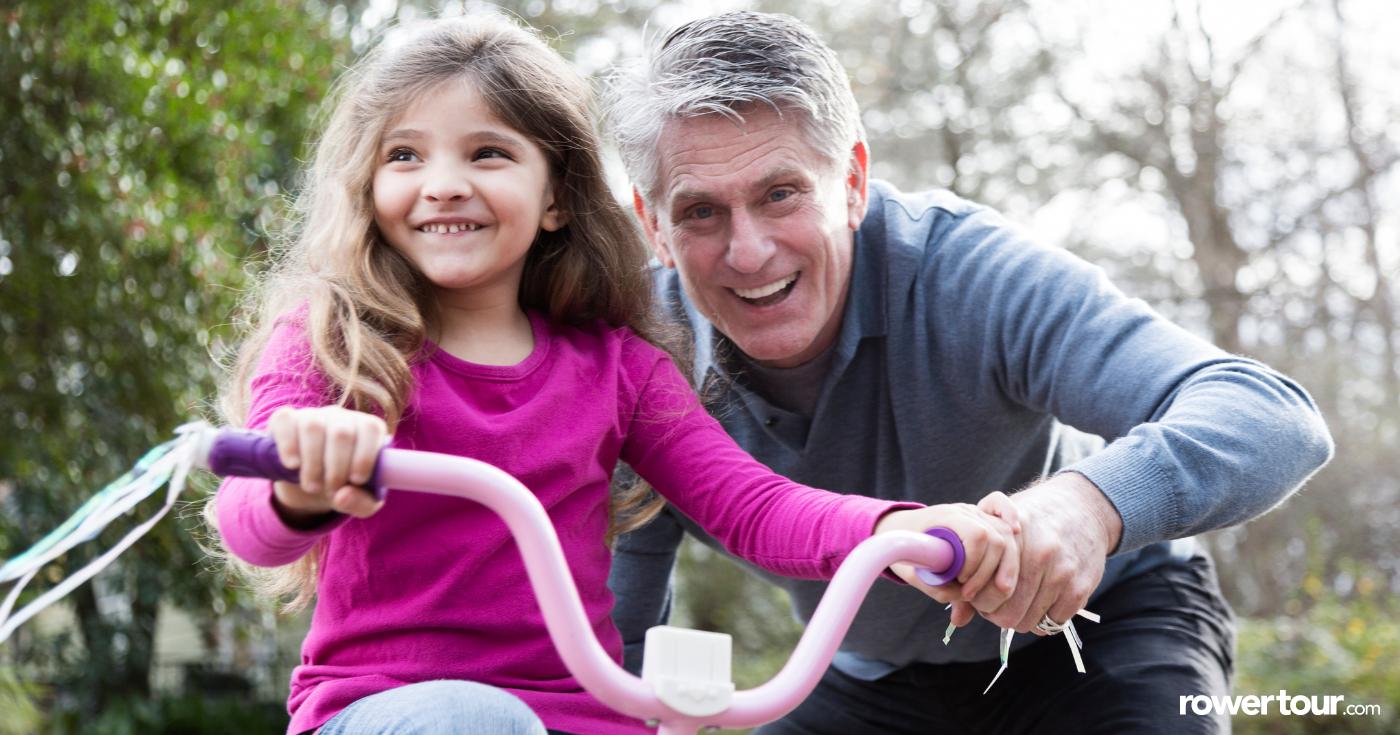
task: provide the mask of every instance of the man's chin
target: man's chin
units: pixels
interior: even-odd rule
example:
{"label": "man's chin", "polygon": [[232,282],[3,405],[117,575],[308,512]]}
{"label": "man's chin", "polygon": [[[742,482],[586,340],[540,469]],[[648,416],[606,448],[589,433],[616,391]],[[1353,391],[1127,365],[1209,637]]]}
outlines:
{"label": "man's chin", "polygon": [[803,353],[812,340],[798,338],[789,330],[786,334],[767,335],[749,334],[737,339],[732,335],[728,335],[737,348],[752,361],[775,367],[787,367],[799,364],[803,361]]}

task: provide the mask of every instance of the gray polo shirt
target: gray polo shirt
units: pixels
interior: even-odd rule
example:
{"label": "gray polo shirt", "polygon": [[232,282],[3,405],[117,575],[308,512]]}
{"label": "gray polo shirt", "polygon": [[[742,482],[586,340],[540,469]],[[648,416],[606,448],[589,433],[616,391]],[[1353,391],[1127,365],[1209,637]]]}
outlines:
{"label": "gray polo shirt", "polygon": [[[728,374],[722,351],[733,348],[689,303],[674,271],[660,273],[659,288],[673,315],[687,324],[695,341],[695,376],[716,416],[739,444],[774,470],[802,483],[840,492],[927,503],[974,502],[992,491],[1014,491],[1049,473],[1072,468],[1100,486],[1123,518],[1123,536],[1096,595],[1125,577],[1194,553],[1191,535],[1243,522],[1280,503],[1331,456],[1331,439],[1311,398],[1295,382],[1256,362],[1224,353],[1115,289],[1099,269],[1063,250],[1039,245],[990,210],[941,191],[905,195],[880,182],[872,182],[869,211],[855,238],[852,279],[840,332],[810,415],[781,408]],[[946,646],[940,641],[949,613],[913,588],[881,580],[871,590],[838,655],[838,667],[867,678],[911,662],[977,661],[996,657],[998,630],[978,617]],[[614,614],[634,665],[645,629],[662,621],[667,610],[669,574],[682,527],[714,546],[715,542],[675,512],[618,541],[610,584],[618,599]],[[766,577],[788,589],[797,615],[809,618],[826,583]]]}

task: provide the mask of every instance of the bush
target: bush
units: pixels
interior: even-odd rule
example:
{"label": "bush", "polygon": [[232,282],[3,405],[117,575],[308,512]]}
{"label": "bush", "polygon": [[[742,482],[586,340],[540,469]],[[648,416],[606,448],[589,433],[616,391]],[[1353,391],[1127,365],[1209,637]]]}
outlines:
{"label": "bush", "polygon": [[55,734],[112,735],[238,735],[244,733],[275,733],[285,731],[289,719],[283,702],[258,702],[243,698],[182,695],[149,700],[127,699],[117,700],[93,719],[73,712],[63,713],[48,723],[47,731]]}
{"label": "bush", "polygon": [[1400,667],[1395,664],[1400,658],[1400,598],[1378,591],[1374,573],[1359,572],[1353,593],[1345,597],[1327,590],[1315,575],[1306,579],[1299,597],[1287,604],[1286,611],[1294,614],[1268,619],[1247,619],[1240,622],[1236,693],[1268,695],[1285,689],[1292,695],[1345,695],[1344,705],[1380,704],[1380,715],[1295,716],[1281,714],[1271,707],[1270,716],[1236,717],[1233,728],[1240,735],[1382,734],[1400,731]]}
{"label": "bush", "polygon": [[41,687],[19,680],[11,669],[0,667],[0,735],[25,735],[36,731],[42,718],[35,701],[42,695]]}

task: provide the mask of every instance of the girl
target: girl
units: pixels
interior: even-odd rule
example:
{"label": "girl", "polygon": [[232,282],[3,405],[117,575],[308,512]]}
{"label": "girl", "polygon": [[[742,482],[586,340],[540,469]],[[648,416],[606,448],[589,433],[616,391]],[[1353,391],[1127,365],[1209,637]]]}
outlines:
{"label": "girl", "polygon": [[262,328],[244,347],[225,399],[230,418],[273,433],[285,464],[300,468],[300,485],[243,479],[226,480],[210,505],[224,545],[246,563],[275,569],[264,588],[318,600],[290,690],[291,732],[519,732],[628,733],[645,731],[641,723],[610,712],[580,689],[553,650],[506,527],[481,506],[435,495],[402,492],[380,507],[361,488],[389,431],[393,446],[470,456],[498,465],[532,488],[551,515],[598,637],[617,656],[621,645],[609,618],[607,533],[654,512],[655,503],[637,492],[609,504],[610,475],[619,458],[736,552],[778,574],[828,578],[846,553],[872,531],[950,526],[966,543],[965,599],[992,582],[1009,593],[1017,569],[1010,523],[965,506],[923,508],[813,490],[779,478],[744,454],[703,410],[679,371],[656,343],[643,245],[605,184],[584,81],[534,35],[497,17],[436,20],[384,42],[341,79],[300,198],[299,232],[261,293]]}

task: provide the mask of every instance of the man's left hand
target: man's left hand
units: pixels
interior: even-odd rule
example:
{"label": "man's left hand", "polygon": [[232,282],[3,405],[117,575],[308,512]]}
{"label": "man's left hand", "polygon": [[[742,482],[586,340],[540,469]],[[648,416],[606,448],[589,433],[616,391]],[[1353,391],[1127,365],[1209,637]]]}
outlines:
{"label": "man's left hand", "polygon": [[1122,531],[1121,517],[1106,496],[1084,476],[1071,472],[1065,472],[1010,497],[1017,509],[1022,529],[1019,576],[1013,595],[1003,602],[991,596],[974,598],[973,607],[985,618],[1000,627],[1046,635],[1036,627],[1047,614],[1053,622],[1063,624],[1083,608],[1101,580],[1108,555],[1117,547]]}

